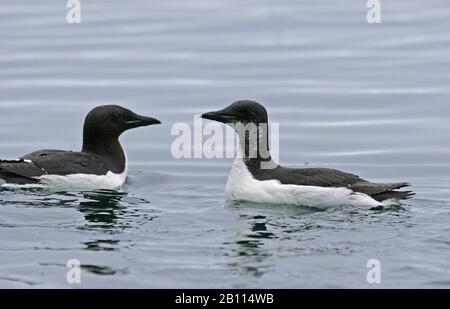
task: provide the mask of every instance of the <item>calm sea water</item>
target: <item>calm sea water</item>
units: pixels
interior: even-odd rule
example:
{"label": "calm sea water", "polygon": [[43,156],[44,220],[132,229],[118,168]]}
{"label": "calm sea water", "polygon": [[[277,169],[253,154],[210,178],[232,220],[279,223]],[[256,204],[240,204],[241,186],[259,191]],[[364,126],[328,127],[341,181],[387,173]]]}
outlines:
{"label": "calm sea water", "polygon": [[[80,149],[83,117],[92,107],[102,104],[119,104],[163,121],[163,125],[129,131],[121,139],[130,161],[130,175],[126,187],[120,192],[63,193],[3,190],[0,194],[0,287],[7,288],[345,288],[376,288],[393,287],[450,288],[450,99],[450,5],[448,1],[382,1],[382,24],[366,23],[366,1],[231,0],[185,1],[82,1],[82,24],[66,24],[65,0],[1,0],[0,15],[0,157],[10,159],[39,148]],[[232,159],[173,159],[170,149],[172,125],[177,122],[193,123],[195,114],[224,107],[236,99],[254,99],[266,105],[272,122],[280,123],[280,160],[284,165],[332,167],[352,172],[374,181],[410,181],[417,196],[400,207],[379,212],[340,207],[321,212],[298,207],[224,203],[223,191]],[[66,282],[67,260],[78,259],[82,264],[81,285],[71,285]],[[382,284],[368,284],[366,278],[368,259],[378,259],[381,264]]]}

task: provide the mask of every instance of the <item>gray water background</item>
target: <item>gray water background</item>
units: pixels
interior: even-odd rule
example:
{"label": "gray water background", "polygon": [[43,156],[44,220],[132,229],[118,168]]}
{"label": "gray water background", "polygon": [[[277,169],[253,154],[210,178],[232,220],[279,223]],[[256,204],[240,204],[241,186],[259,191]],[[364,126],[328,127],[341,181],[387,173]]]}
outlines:
{"label": "gray water background", "polygon": [[[130,163],[129,181],[122,192],[60,193],[3,190],[0,194],[0,288],[319,288],[450,287],[450,101],[450,1],[382,1],[382,24],[366,23],[366,1],[220,0],[196,1],[82,1],[82,24],[67,24],[65,1],[47,0],[1,0],[0,9],[0,157],[9,159],[40,148],[80,149],[83,117],[94,105],[119,104],[163,121],[163,125],[129,131],[121,139]],[[399,208],[371,212],[342,206],[322,212],[297,207],[224,203],[223,191],[232,159],[174,159],[169,148],[175,137],[169,133],[175,122],[193,123],[195,114],[224,107],[237,99],[254,99],[267,106],[271,122],[280,123],[280,160],[283,165],[339,168],[375,181],[410,181],[417,196]],[[72,286],[66,282],[67,260],[76,258],[82,262],[82,284]],[[368,259],[379,259],[382,271],[382,284],[368,284],[366,278]]]}

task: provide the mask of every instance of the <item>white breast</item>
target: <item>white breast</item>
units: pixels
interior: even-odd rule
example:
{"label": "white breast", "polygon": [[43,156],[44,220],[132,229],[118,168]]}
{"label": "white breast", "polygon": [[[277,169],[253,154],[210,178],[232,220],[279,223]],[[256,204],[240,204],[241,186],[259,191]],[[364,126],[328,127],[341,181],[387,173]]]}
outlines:
{"label": "white breast", "polygon": [[236,157],[226,185],[226,199],[230,201],[246,201],[259,203],[280,204],[288,204],[304,206],[324,209],[341,205],[352,205],[352,206],[369,208],[383,205],[366,194],[356,193],[349,189],[345,188],[329,188],[313,186],[289,185],[282,184],[277,180],[258,181],[250,173],[241,157]]}
{"label": "white breast", "polygon": [[127,168],[122,174],[116,174],[110,171],[105,175],[81,174],[72,174],[64,176],[58,175],[46,175],[39,177],[40,184],[44,186],[55,190],[74,191],[85,191],[105,189],[106,190],[115,190],[120,188],[125,183],[127,175]]}

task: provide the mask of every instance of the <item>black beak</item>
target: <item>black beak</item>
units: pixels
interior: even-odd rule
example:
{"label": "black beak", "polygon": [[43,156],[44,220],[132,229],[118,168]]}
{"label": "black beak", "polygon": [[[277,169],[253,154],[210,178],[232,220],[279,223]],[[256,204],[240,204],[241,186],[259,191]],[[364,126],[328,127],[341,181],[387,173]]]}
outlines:
{"label": "black beak", "polygon": [[125,122],[128,128],[137,128],[137,127],[153,125],[157,124],[161,124],[161,122],[157,119],[140,115],[134,114],[132,118],[132,119],[129,120]]}
{"label": "black beak", "polygon": [[205,113],[201,115],[201,118],[212,120],[224,123],[229,123],[234,122],[238,119],[236,117],[228,113],[224,110],[219,110],[221,111],[214,111]]}

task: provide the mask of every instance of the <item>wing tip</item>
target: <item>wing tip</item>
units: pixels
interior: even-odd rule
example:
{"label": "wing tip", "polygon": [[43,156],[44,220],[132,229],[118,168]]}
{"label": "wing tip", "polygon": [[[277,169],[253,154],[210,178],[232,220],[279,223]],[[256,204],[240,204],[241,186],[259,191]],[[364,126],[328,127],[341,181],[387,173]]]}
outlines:
{"label": "wing tip", "polygon": [[409,187],[412,185],[408,182],[400,182],[398,183],[394,183],[393,186],[392,190],[400,189],[402,188]]}
{"label": "wing tip", "polygon": [[411,191],[399,191],[405,194],[404,195],[403,199],[407,200],[413,198],[416,194],[415,192]]}

